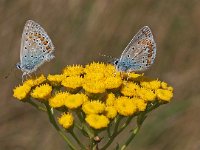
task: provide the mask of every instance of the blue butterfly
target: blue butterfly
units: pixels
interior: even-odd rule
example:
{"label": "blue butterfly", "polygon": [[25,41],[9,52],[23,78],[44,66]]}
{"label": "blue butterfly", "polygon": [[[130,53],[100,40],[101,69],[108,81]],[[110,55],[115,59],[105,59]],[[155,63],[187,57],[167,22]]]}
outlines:
{"label": "blue butterfly", "polygon": [[21,43],[20,56],[20,62],[16,65],[18,69],[19,69],[23,72],[22,79],[23,82],[23,76],[25,75],[29,75],[35,71],[44,63],[51,60],[56,56],[52,55],[55,50],[54,46],[51,40],[43,28],[37,23],[31,20],[28,20],[25,25],[24,28],[22,35]]}
{"label": "blue butterfly", "polygon": [[120,58],[115,60],[114,63],[115,66],[118,71],[123,72],[132,72],[143,71],[147,69],[153,64],[156,54],[156,44],[153,38],[152,32],[148,26],[144,26],[143,28],[139,30],[139,32],[135,35],[122,53]]}

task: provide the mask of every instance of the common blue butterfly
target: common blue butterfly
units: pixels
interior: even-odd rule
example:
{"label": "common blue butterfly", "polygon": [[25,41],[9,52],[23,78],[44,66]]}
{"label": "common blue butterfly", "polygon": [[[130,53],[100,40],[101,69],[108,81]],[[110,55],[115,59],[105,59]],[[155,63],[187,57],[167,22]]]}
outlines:
{"label": "common blue butterfly", "polygon": [[22,79],[23,81],[23,76],[25,75],[29,75],[35,71],[45,62],[49,61],[55,57],[53,54],[53,53],[55,49],[53,44],[51,40],[43,28],[37,23],[31,20],[28,20],[25,25],[23,30],[21,42],[20,55],[20,62],[16,65],[18,69],[19,69],[23,72]]}
{"label": "common blue butterfly", "polygon": [[149,27],[148,26],[144,26],[144,27],[140,29],[138,33],[134,36],[121,55],[120,59],[116,59],[114,63],[115,66],[118,71],[123,72],[132,72],[143,71],[147,69],[153,64],[156,54],[156,44],[153,37],[152,33]]}

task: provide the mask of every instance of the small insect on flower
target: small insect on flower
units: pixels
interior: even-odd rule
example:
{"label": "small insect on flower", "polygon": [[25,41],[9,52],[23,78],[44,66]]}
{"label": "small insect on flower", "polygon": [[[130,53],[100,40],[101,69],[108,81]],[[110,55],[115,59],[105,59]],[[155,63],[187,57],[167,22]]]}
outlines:
{"label": "small insect on flower", "polygon": [[147,69],[153,64],[156,54],[156,44],[153,37],[152,33],[149,27],[148,26],[144,26],[143,28],[139,30],[139,32],[135,35],[122,53],[120,58],[115,60],[114,64],[117,70],[121,72],[132,72],[143,71]]}
{"label": "small insect on flower", "polygon": [[43,28],[37,23],[31,20],[28,20],[25,25],[24,28],[22,35],[21,43],[20,56],[20,62],[16,65],[18,69],[19,69],[23,72],[22,79],[23,82],[23,76],[25,75],[29,75],[33,72],[37,70],[42,64],[54,58],[54,57],[53,53],[55,49],[53,44],[51,40]]}

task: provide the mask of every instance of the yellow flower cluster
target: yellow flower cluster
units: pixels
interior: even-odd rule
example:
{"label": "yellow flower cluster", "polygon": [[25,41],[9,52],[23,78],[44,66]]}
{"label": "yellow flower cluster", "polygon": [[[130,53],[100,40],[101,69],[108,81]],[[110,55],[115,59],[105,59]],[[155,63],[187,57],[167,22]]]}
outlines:
{"label": "yellow flower cluster", "polygon": [[112,119],[114,119],[117,115],[128,116],[137,115],[139,112],[146,111],[148,104],[152,104],[154,102],[161,104],[168,102],[173,98],[173,88],[166,83],[161,81],[148,78],[142,74],[130,73],[121,73],[116,71],[115,66],[110,64],[98,63],[92,62],[94,63],[89,64],[84,67],[79,65],[68,66],[64,68],[62,74],[48,75],[46,79],[43,75],[35,79],[30,79],[24,82],[23,85],[18,86],[13,90],[14,92],[13,96],[20,100],[25,100],[30,97],[40,101],[48,102],[49,106],[60,111],[66,112],[58,118],[58,123],[66,129],[72,126],[74,120],[71,112],[82,111],[85,115],[85,120],[93,129],[99,129],[107,127]]}

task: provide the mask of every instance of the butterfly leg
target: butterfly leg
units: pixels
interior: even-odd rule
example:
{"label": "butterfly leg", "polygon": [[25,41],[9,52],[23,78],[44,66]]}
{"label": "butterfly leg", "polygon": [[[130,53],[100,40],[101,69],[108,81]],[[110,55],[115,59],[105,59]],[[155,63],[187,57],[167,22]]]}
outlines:
{"label": "butterfly leg", "polygon": [[22,84],[24,81],[24,77],[25,75],[25,78],[27,73],[25,71],[22,75]]}
{"label": "butterfly leg", "polygon": [[128,81],[131,77],[130,76],[130,72],[128,72],[127,75],[128,75],[127,80]]}

